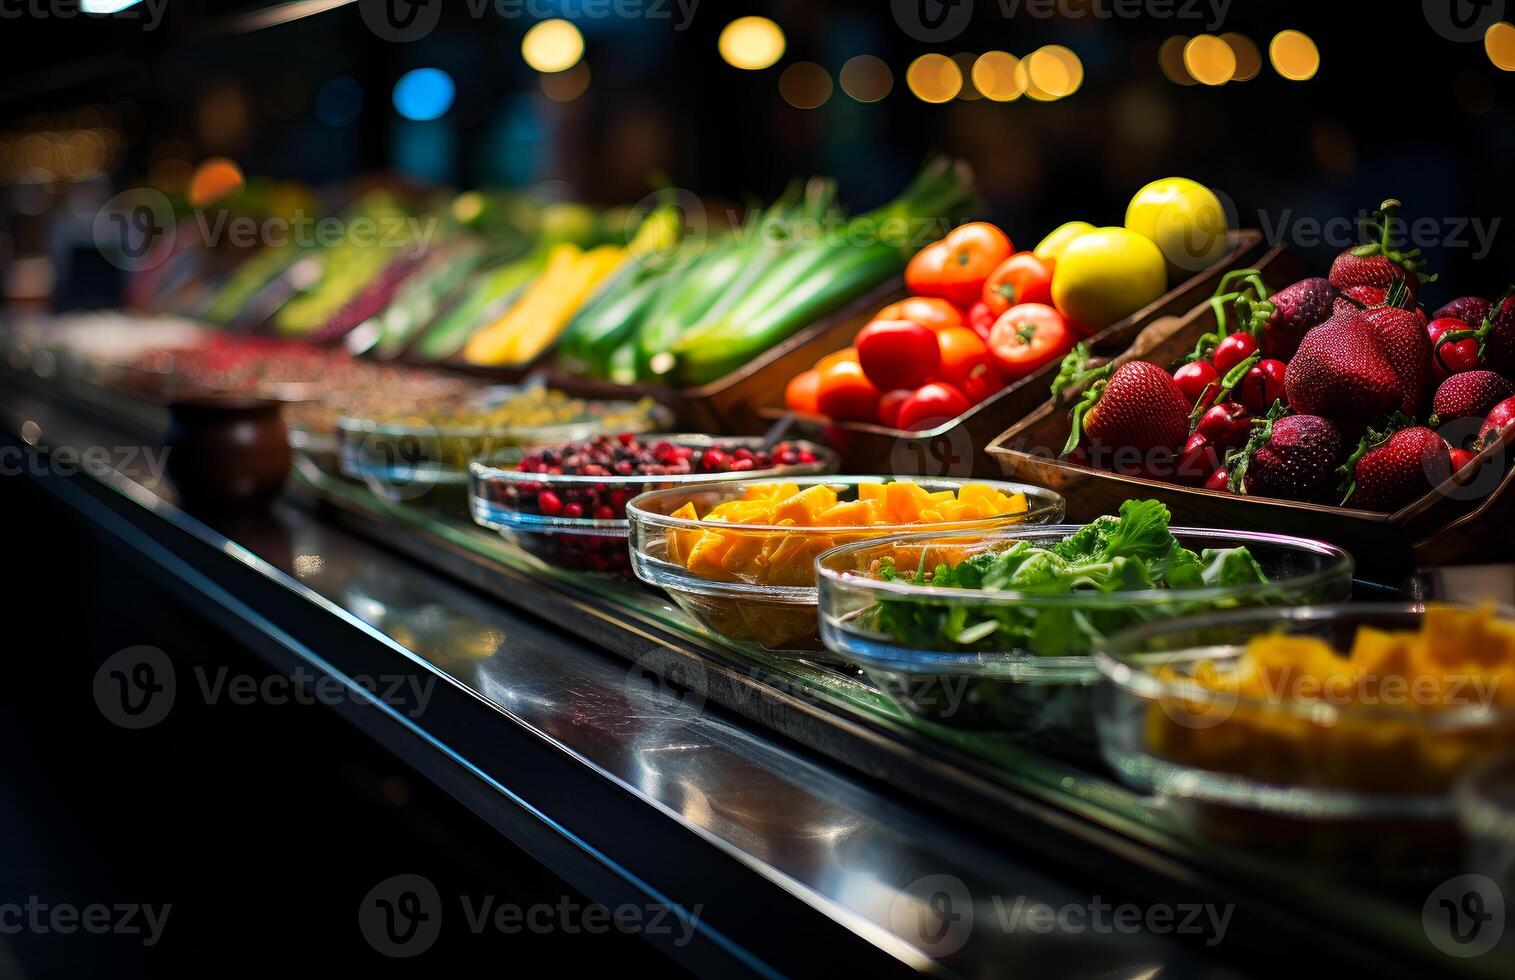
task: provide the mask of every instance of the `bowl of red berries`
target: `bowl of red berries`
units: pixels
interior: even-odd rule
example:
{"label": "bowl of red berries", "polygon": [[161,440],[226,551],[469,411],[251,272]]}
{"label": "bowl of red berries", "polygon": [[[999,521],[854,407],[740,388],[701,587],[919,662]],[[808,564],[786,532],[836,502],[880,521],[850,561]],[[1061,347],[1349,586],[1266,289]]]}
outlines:
{"label": "bowl of red berries", "polygon": [[830,448],[798,439],[766,447],[762,439],[683,434],[640,436],[626,433],[563,444],[536,446],[497,460],[476,460],[470,464],[470,507],[475,522],[501,532],[525,551],[554,566],[610,575],[632,576],[625,504],[640,493],[686,485],[727,480],[835,473],[839,458]]}

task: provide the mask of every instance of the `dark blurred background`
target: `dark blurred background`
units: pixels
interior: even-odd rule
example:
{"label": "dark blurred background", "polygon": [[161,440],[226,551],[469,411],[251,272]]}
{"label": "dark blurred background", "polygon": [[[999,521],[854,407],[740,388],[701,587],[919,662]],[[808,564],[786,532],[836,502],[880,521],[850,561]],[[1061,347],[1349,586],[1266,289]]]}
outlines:
{"label": "dark blurred background", "polygon": [[[1443,274],[1428,303],[1467,291],[1496,292],[1515,274],[1515,240],[1507,233],[1515,29],[1502,24],[1504,0],[1403,0],[1395,3],[1250,0],[604,0],[314,0],[284,4],[141,0],[107,16],[78,10],[120,8],[126,0],[6,0],[0,52],[6,78],[0,96],[0,254],[7,262],[64,251],[88,226],[56,217],[90,217],[113,192],[144,181],[172,193],[209,157],[228,156],[246,175],[319,186],[380,172],[464,188],[565,182],[564,193],[600,204],[637,202],[659,180],[728,200],[774,196],[794,174],[831,173],[854,210],[888,199],[932,150],[958,155],[974,164],[988,215],[1026,247],[1067,218],[1119,224],[1128,197],[1151,178],[1184,174],[1210,185],[1234,203],[1240,225],[1260,226],[1324,264],[1341,246],[1341,225],[1323,241],[1309,221],[1356,215],[1392,195],[1405,201],[1407,218],[1422,218],[1432,269]],[[728,38],[734,58],[762,61],[776,24],[783,51],[770,66],[746,71],[723,60],[720,37],[734,19],[757,15],[772,21]],[[573,24],[584,45],[578,57],[572,32],[548,32],[522,46],[528,28],[558,16]]]}

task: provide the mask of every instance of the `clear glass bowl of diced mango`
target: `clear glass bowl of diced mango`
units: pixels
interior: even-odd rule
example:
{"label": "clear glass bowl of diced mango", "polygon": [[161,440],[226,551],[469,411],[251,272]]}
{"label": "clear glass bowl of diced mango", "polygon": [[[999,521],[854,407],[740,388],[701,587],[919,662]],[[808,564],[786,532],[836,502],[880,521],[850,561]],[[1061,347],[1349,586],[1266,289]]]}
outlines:
{"label": "clear glass bowl of diced mango", "polygon": [[640,580],[667,591],[683,609],[709,629],[738,644],[754,643],[768,650],[822,652],[818,631],[816,558],[835,546],[907,533],[981,529],[1020,524],[1054,524],[1062,519],[1065,507],[1060,495],[1039,487],[1002,482],[943,479],[893,480],[887,477],[817,477],[812,479],[739,481],[658,491],[637,496],[628,505],[633,569]]}

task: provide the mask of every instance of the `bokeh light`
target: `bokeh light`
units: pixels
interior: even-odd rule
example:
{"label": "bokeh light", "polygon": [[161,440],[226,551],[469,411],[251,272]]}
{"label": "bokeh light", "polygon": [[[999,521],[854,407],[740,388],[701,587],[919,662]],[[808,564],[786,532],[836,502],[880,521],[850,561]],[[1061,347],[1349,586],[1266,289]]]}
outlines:
{"label": "bokeh light", "polygon": [[977,57],[969,52],[962,52],[953,56],[953,60],[957,64],[962,80],[958,98],[964,101],[977,101],[983,97],[972,81],[972,69]]}
{"label": "bokeh light", "polygon": [[971,74],[974,87],[987,98],[999,102],[1013,101],[1025,93],[1026,78],[1017,71],[1021,60],[1005,51],[986,51],[974,63]]}
{"label": "bokeh light", "polygon": [[887,64],[879,58],[871,55],[863,54],[849,59],[843,66],[839,74],[841,88],[850,97],[859,102],[868,103],[878,102],[888,95],[893,86],[893,75]]}
{"label": "bokeh light", "polygon": [[1197,84],[1185,65],[1184,52],[1189,39],[1182,35],[1176,35],[1165,40],[1160,47],[1158,56],[1159,66],[1165,76],[1173,83],[1186,86]]}
{"label": "bokeh light", "polygon": [[455,95],[455,87],[452,79],[446,72],[435,68],[422,68],[410,71],[400,78],[393,89],[393,101],[396,111],[405,118],[415,121],[430,121],[441,117],[452,105]]}
{"label": "bokeh light", "polygon": [[1039,49],[1026,57],[1022,63],[1025,69],[1027,85],[1026,91],[1034,100],[1049,101],[1064,98],[1076,92],[1082,84],[1084,73],[1081,61],[1073,51],[1061,45],[1049,45]]}
{"label": "bokeh light", "polygon": [[199,208],[209,206],[242,189],[246,183],[241,170],[233,160],[222,157],[216,157],[205,160],[195,171],[190,181],[187,196],[191,206]]}
{"label": "bokeh light", "polygon": [[1237,67],[1237,61],[1234,50],[1225,40],[1213,35],[1200,35],[1193,38],[1184,46],[1183,55],[1184,65],[1190,76],[1202,84],[1209,86],[1222,86],[1234,77]]}
{"label": "bokeh light", "polygon": [[1289,80],[1302,81],[1310,79],[1318,72],[1321,61],[1318,49],[1314,41],[1302,32],[1290,29],[1279,32],[1272,40],[1269,47],[1269,56],[1276,73]]}
{"label": "bokeh light", "polygon": [[786,42],[783,32],[773,20],[759,16],[745,16],[732,21],[722,31],[718,39],[718,49],[724,61],[737,68],[747,70],[762,70],[774,65],[784,54]]}
{"label": "bokeh light", "polygon": [[959,94],[963,83],[962,73],[957,63],[947,56],[936,53],[928,53],[916,58],[907,69],[906,80],[910,91],[918,98],[928,103],[938,104],[951,101]]}
{"label": "bokeh light", "polygon": [[1221,39],[1229,45],[1233,53],[1236,65],[1232,80],[1239,82],[1250,81],[1258,75],[1262,68],[1261,52],[1253,41],[1245,35],[1235,32],[1228,32],[1221,35]]}
{"label": "bokeh light", "polygon": [[584,39],[578,28],[568,21],[560,18],[554,18],[539,22],[529,29],[523,37],[521,48],[523,57],[529,66],[540,72],[551,73],[565,71],[579,62],[584,55]]}
{"label": "bokeh light", "polygon": [[327,81],[318,92],[315,104],[316,117],[328,126],[341,127],[352,124],[361,112],[364,102],[363,92],[360,84],[351,76],[340,76]]}
{"label": "bokeh light", "polygon": [[779,88],[781,96],[789,105],[801,109],[814,109],[824,104],[830,97],[833,91],[833,82],[825,68],[813,62],[801,61],[787,66],[779,78]]}
{"label": "bokeh light", "polygon": [[570,102],[581,96],[588,89],[591,79],[589,66],[582,62],[562,72],[540,74],[538,78],[543,93],[551,100],[562,103]]}
{"label": "bokeh light", "polygon": [[1515,25],[1500,20],[1489,27],[1485,34],[1484,43],[1487,54],[1492,64],[1504,71],[1515,71]]}

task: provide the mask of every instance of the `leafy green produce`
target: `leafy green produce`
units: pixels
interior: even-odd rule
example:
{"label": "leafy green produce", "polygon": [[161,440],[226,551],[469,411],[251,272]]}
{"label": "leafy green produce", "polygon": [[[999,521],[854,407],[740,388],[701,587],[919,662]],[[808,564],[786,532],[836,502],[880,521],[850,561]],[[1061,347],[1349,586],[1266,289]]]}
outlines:
{"label": "leafy green produce", "polygon": [[[1235,600],[1197,599],[1187,602],[1180,592],[1171,603],[1136,603],[1122,600],[1120,593],[1247,586],[1269,581],[1247,548],[1209,549],[1196,553],[1183,547],[1169,530],[1170,512],[1159,500],[1127,501],[1122,505],[1119,517],[1102,517],[1048,549],[1023,540],[1003,551],[984,551],[956,564],[900,571],[887,558],[877,569],[879,578],[936,588],[1020,593],[1026,598],[1020,602],[978,604],[971,601],[886,597],[870,612],[874,629],[913,645],[936,648],[944,644],[967,650],[1026,650],[1052,656],[1084,654],[1103,636],[1158,616],[1165,618],[1235,604]],[[1064,597],[1087,594],[1090,602],[1072,603]]]}

